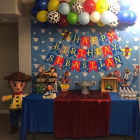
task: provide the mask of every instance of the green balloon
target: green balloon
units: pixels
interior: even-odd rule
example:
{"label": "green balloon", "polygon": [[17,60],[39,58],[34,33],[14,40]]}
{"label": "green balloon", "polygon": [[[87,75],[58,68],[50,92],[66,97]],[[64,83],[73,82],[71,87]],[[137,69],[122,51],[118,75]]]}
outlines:
{"label": "green balloon", "polygon": [[71,0],[69,3],[71,13],[73,11],[72,8],[72,4],[78,0]]}
{"label": "green balloon", "polygon": [[76,13],[72,12],[70,12],[67,16],[67,21],[71,24],[76,24],[78,21],[78,15]]}

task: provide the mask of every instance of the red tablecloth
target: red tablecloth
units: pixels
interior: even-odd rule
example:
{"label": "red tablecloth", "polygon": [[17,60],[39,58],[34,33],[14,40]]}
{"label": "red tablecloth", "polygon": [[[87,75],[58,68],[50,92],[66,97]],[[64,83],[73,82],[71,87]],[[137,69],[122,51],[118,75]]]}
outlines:
{"label": "red tablecloth", "polygon": [[55,138],[60,138],[69,137],[76,138],[89,137],[87,138],[95,137],[108,136],[109,134],[109,124],[110,112],[111,100],[109,94],[110,93],[102,93],[99,91],[93,90],[95,91],[90,91],[90,94],[86,95],[82,95],[79,90],[74,90],[76,91],[70,90],[72,91],[64,92],[60,92],[58,96],[55,98],[54,103],[54,128]]}

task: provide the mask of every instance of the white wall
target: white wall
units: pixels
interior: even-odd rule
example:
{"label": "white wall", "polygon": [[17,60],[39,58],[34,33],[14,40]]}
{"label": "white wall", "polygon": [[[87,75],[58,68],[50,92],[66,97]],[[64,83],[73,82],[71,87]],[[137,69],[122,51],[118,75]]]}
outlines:
{"label": "white wall", "polygon": [[[30,29],[31,31],[30,24],[30,18],[20,18],[18,22],[19,34],[19,71],[21,71],[29,75],[31,75],[31,34]],[[30,81],[28,82],[27,83],[27,84],[24,90],[24,93],[31,93],[31,81]]]}

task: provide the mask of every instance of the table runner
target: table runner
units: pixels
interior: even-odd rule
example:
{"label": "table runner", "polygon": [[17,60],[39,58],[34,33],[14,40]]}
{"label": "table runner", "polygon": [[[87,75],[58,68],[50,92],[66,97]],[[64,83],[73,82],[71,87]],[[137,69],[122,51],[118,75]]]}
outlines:
{"label": "table runner", "polygon": [[71,91],[65,92],[60,92],[58,96],[55,98],[54,103],[54,128],[55,138],[63,138],[67,137],[78,138],[87,137],[89,138],[94,137],[109,136],[109,128],[110,110],[111,100],[109,94],[110,93],[100,93],[102,92],[96,90],[92,91],[90,91],[90,94],[86,95],[82,95],[80,90]]}

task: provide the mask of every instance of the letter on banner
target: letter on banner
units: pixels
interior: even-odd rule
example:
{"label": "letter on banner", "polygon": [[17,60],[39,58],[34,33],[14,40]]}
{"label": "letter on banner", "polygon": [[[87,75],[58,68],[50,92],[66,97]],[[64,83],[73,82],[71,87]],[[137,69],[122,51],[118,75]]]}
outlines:
{"label": "letter on banner", "polygon": [[66,59],[65,58],[62,68],[64,69],[65,68],[69,68],[67,69],[71,70],[72,60]]}
{"label": "letter on banner", "polygon": [[107,35],[108,38],[110,43],[112,43],[113,39],[119,40],[118,39],[116,35],[115,31],[111,30],[113,31],[108,32]]}
{"label": "letter on banner", "polygon": [[53,64],[56,58],[56,55],[55,55],[51,53],[49,53],[46,58],[45,61],[46,62],[50,62],[51,66]]}
{"label": "letter on banner", "polygon": [[102,48],[97,48],[93,51],[95,51],[95,57],[96,59],[99,55],[100,56],[103,58],[103,53]]}
{"label": "letter on banner", "polygon": [[58,43],[54,42],[53,45],[51,52],[52,51],[56,51],[58,55],[59,53],[60,55],[60,52],[62,45]]}
{"label": "letter on banner", "polygon": [[92,57],[93,59],[94,55],[94,49],[86,49],[86,59],[89,59],[87,58]]}
{"label": "letter on banner", "polygon": [[100,46],[105,42],[105,43],[109,43],[108,39],[106,34],[102,34],[104,35],[100,35],[99,34],[98,39]]}
{"label": "letter on banner", "polygon": [[62,45],[60,52],[60,54],[65,54],[66,57],[68,57],[70,47]]}
{"label": "letter on banner", "polygon": [[79,46],[80,45],[81,37],[77,35],[73,35],[72,38],[72,39],[71,43],[75,43]]}
{"label": "letter on banner", "polygon": [[94,37],[90,37],[90,46],[94,46],[92,45],[98,46],[98,37],[96,36],[92,36]]}
{"label": "letter on banner", "polygon": [[114,55],[116,51],[122,52],[121,51],[121,50],[118,43],[114,43],[110,45],[110,46],[112,50],[113,55]]}
{"label": "letter on banner", "polygon": [[97,61],[89,61],[89,72],[92,72],[90,71],[95,70],[97,72],[98,72],[97,67]]}
{"label": "letter on banner", "polygon": [[98,72],[102,69],[106,70],[105,60],[98,60],[97,62]]}
{"label": "letter on banner", "polygon": [[54,65],[59,65],[59,68],[62,69],[63,61],[64,63],[64,58],[59,56],[57,56],[55,61],[53,65],[56,66]]}
{"label": "letter on banner", "polygon": [[76,48],[70,47],[69,53],[69,57],[74,56],[76,59],[77,57],[78,49]]}
{"label": "letter on banner", "polygon": [[81,61],[81,65],[80,72],[81,72],[85,70],[87,73],[89,70],[88,62],[86,61]]}
{"label": "letter on banner", "polygon": [[115,66],[113,58],[107,58],[109,59],[105,59],[105,62],[107,70],[110,68],[108,67],[112,67],[115,68]]}
{"label": "letter on banner", "polygon": [[85,59],[86,59],[86,49],[78,49],[78,53],[77,58],[78,59],[82,57]]}
{"label": "letter on banner", "polygon": [[83,36],[81,38],[81,47],[86,46],[89,48],[90,38],[91,37],[87,37]]}
{"label": "letter on banner", "polygon": [[106,55],[111,55],[112,57],[112,51],[110,45],[102,47],[102,50],[104,54],[104,57],[108,56]]}
{"label": "letter on banner", "polygon": [[117,65],[118,64],[123,64],[122,59],[120,55],[116,56],[114,56],[113,59],[114,59],[114,63]]}
{"label": "letter on banner", "polygon": [[79,73],[80,71],[80,61],[72,60],[72,65],[71,70],[72,72],[75,68]]}

